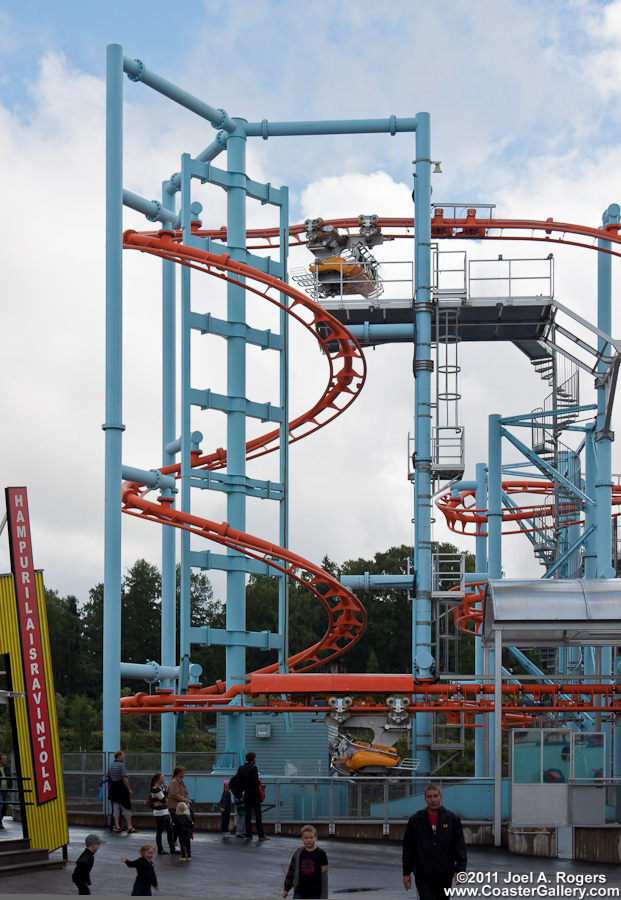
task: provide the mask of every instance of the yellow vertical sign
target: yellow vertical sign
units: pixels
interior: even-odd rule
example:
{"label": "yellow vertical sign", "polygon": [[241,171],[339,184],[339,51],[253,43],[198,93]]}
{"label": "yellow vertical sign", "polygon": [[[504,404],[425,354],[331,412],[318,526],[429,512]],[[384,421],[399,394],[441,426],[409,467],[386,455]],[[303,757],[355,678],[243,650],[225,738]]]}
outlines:
{"label": "yellow vertical sign", "polygon": [[[35,571],[32,563],[25,489],[7,489],[7,513],[11,525],[10,503],[24,492],[26,526],[11,536],[13,574],[0,576],[0,653],[9,655],[10,686],[12,693],[23,694],[12,699],[16,728],[14,740],[24,792],[24,812],[32,848],[54,850],[67,844],[69,840],[50,648],[43,579],[41,571]],[[24,536],[29,540],[24,547]]]}

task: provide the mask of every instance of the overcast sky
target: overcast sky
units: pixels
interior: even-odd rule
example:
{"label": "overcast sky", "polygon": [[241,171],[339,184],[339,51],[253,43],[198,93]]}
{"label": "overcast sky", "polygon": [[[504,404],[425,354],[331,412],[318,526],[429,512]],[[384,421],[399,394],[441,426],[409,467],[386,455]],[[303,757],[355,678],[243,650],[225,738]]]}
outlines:
{"label": "overcast sky", "polygon": [[[106,43],[122,43],[126,54],[213,105],[250,121],[406,117],[425,110],[431,114],[432,158],[441,160],[443,174],[433,176],[434,201],[494,203],[498,217],[548,218],[596,226],[609,203],[621,201],[620,146],[621,2],[586,0],[474,0],[437,3],[268,0],[209,0],[171,4],[157,0],[90,4],[73,0],[0,2],[0,160],[5,211],[0,248],[2,353],[0,473],[4,485],[28,486],[36,566],[44,568],[46,585],[86,602],[89,588],[103,579],[104,367],[104,124]],[[337,423],[291,448],[291,549],[318,563],[326,553],[338,563],[412,541],[412,498],[407,476],[408,433],[413,429],[412,347],[395,345],[368,352],[368,381],[361,397]],[[291,187],[291,222],[311,216],[410,215],[414,138],[404,134],[393,136],[257,140],[248,143],[248,170],[253,178]],[[147,469],[160,465],[161,354],[159,263],[150,257],[125,253],[124,462]],[[161,181],[180,169],[181,153],[198,154],[216,136],[210,125],[124,78],[126,108],[125,187],[148,198],[159,198]],[[467,478],[487,456],[487,415],[524,413],[542,404],[548,390],[514,346],[468,345],[462,353],[462,419],[467,431]],[[467,247],[470,258],[545,257],[552,248],[556,262],[556,297],[594,322],[596,313],[595,253],[527,242],[513,245],[478,242]],[[315,398],[325,382],[325,361],[306,337],[294,337],[292,406],[295,415]],[[124,518],[124,566],[141,556],[160,565],[160,527]],[[222,349],[214,338],[197,338],[206,349],[195,353],[197,386],[222,390]],[[541,576],[525,539],[505,541],[505,574]],[[276,401],[272,355],[253,355],[252,399]],[[204,451],[222,445],[223,417],[212,413],[192,425],[204,432]],[[274,513],[264,505],[250,506],[248,528],[275,540]],[[225,224],[225,200],[214,188],[204,204],[207,226]],[[207,492],[196,500],[196,512],[217,520],[226,518],[221,496]],[[196,284],[197,308],[219,308],[221,288]],[[251,225],[271,222],[264,208],[249,209]],[[0,538],[0,571],[8,571],[8,539]],[[142,217],[127,212],[125,227],[149,228]],[[292,253],[291,266],[308,266],[308,253]],[[593,401],[592,379],[585,378],[582,402]],[[252,315],[258,323],[271,320],[252,300]],[[275,477],[267,462],[248,472]],[[412,246],[402,241],[396,256],[411,258]],[[434,537],[444,541],[448,532],[438,520]],[[618,261],[613,262],[613,291],[618,292]],[[613,445],[614,471],[621,471],[618,449]],[[621,324],[615,313],[612,333],[618,336]]]}

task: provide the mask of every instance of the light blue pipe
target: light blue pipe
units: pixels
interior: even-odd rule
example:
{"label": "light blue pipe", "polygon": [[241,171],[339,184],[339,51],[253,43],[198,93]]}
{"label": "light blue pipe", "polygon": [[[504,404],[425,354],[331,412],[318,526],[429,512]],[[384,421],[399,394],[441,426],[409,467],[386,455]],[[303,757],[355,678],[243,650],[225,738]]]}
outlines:
{"label": "light blue pipe", "polygon": [[158,92],[210,122],[214,127],[222,128],[226,131],[233,131],[235,127],[234,122],[224,110],[215,108],[168,81],[145,67],[141,61],[123,57],[123,69],[131,80],[142,82]]}
{"label": "light blue pipe", "polygon": [[135,482],[155,489],[162,488],[167,488],[176,492],[176,481],[174,477],[165,475],[156,469],[150,470],[145,470],[133,467],[122,466],[122,479],[126,481]]}
{"label": "light blue pipe", "polygon": [[403,575],[371,575],[368,571],[360,575],[347,575],[341,576],[340,581],[341,584],[351,590],[359,590],[367,592],[371,590],[382,589],[396,589],[413,590],[414,586],[414,573]]}
{"label": "light blue pipe", "polygon": [[[341,584],[351,590],[369,591],[382,589],[409,590],[414,588],[415,573],[397,575],[374,575],[367,572],[357,575],[344,575],[339,579]],[[489,576],[487,572],[467,572],[464,577],[465,586],[479,582],[486,582]]]}
{"label": "light blue pipe", "polygon": [[[280,392],[280,404],[283,414],[279,429],[279,476],[283,489],[282,498],[279,503],[279,538],[281,547],[289,548],[289,424],[290,419],[289,406],[289,313],[282,307],[279,313],[279,326],[282,343],[282,348],[279,353]],[[279,671],[285,674],[288,670],[289,646],[289,578],[283,573],[279,573],[278,632],[282,639],[282,647],[279,651]],[[283,280],[287,280],[289,245],[289,196],[287,188],[282,188],[283,201],[279,211],[279,228],[280,259],[283,275]],[[291,727],[291,718],[288,713],[285,717],[285,729],[288,734]],[[289,305],[291,300],[281,293],[281,303]]]}
{"label": "light blue pipe", "polygon": [[[475,538],[475,566],[479,575],[483,574],[483,577],[472,577],[472,581],[482,581],[487,580],[488,561],[487,556],[487,534],[481,534]],[[476,466],[476,488],[475,501],[477,509],[487,509],[487,466],[479,462]],[[484,767],[484,740],[485,736],[483,727],[477,727],[475,731],[475,775],[479,777],[483,775]],[[479,677],[483,675],[484,666],[482,640],[481,635],[475,635],[475,674]],[[474,719],[476,724],[484,726],[484,716],[479,716]],[[487,523],[481,523],[479,530],[487,531]]]}
{"label": "light blue pipe", "polygon": [[149,201],[127,190],[123,190],[123,205],[133,209],[144,214],[148,220],[153,222],[174,223],[177,218],[176,214],[171,210],[165,207],[158,201]]}
{"label": "light blue pipe", "polygon": [[[584,574],[585,579],[595,579],[597,575],[597,549],[596,532],[597,524],[595,507],[593,503],[584,505],[584,513],[585,541],[583,554]],[[595,425],[591,424],[587,428],[585,434],[585,492],[591,499],[595,497],[596,472],[597,468],[596,447],[594,439]]]}
{"label": "light blue pipe", "polygon": [[[164,449],[166,454],[171,457],[171,462],[175,462],[173,458],[177,453],[181,452],[182,446],[182,438],[177,438],[166,443]],[[204,435],[199,431],[193,431],[190,436],[190,449],[193,451],[198,451]]]}
{"label": "light blue pipe", "polygon": [[[170,666],[161,665],[156,662],[151,660],[144,664],[140,664],[121,662],[120,667],[121,678],[143,680],[148,683],[152,683],[168,681],[171,682],[177,680],[181,674],[182,666],[178,665]],[[190,675],[190,679],[192,683],[197,683],[202,671],[202,667],[198,664],[191,663],[189,667]]]}
{"label": "light blue pipe", "polygon": [[[176,345],[176,264],[170,260],[162,260],[162,443],[163,447],[162,460],[164,467],[174,463],[174,452],[168,449],[176,433],[177,358]],[[162,564],[161,637],[160,641],[162,665],[174,666],[176,662],[177,629],[176,622],[176,537],[174,528],[162,527]],[[162,713],[161,718],[161,732],[160,743],[162,772],[166,767],[166,761],[176,749],[176,717],[174,713]],[[168,194],[175,204],[175,191],[169,191],[169,182],[165,182],[162,187],[163,201]],[[174,495],[171,491],[174,506]]]}
{"label": "light blue pipe", "polygon": [[360,325],[348,324],[347,328],[363,347],[375,343],[389,343],[395,341],[413,341],[415,336],[415,326],[413,322],[402,324],[397,323],[385,324],[372,324],[367,321]]}
{"label": "light blue pipe", "polygon": [[496,414],[489,416],[489,457],[488,480],[488,509],[489,559],[488,566],[490,578],[497,579],[502,578],[502,494],[501,431],[501,417]]}
{"label": "light blue pipe", "polygon": [[213,142],[200,153],[196,157],[199,162],[209,162],[216,158],[226,148],[227,136],[226,132],[221,131]]}
{"label": "light blue pipe", "polygon": [[[246,195],[244,186],[246,173],[246,141],[243,120],[236,120],[236,129],[227,140],[227,166],[233,185],[227,192],[227,246],[232,258],[243,262],[246,258]],[[230,410],[227,414],[227,471],[229,475],[245,477],[246,472],[246,419],[243,412]],[[246,632],[246,620],[245,571],[227,571],[226,629],[230,631]],[[243,337],[231,336],[227,340],[227,393],[230,398],[246,398],[246,343]],[[235,752],[239,761],[245,757],[245,716],[228,714],[225,719],[225,752]],[[246,673],[246,650],[243,643],[226,645],[226,680],[230,687]],[[246,301],[245,290],[241,285],[228,283],[227,288],[227,320],[231,323],[246,323]],[[241,491],[227,493],[227,520],[233,528],[246,531],[246,495]],[[239,556],[238,552],[230,548],[226,551],[228,556]]]}
{"label": "light blue pipe", "polygon": [[[413,605],[412,672],[426,677],[429,673],[420,671],[420,660],[432,661],[431,624],[432,555],[431,550],[432,493],[431,486],[431,379],[433,366],[431,350],[432,303],[431,298],[431,201],[430,117],[428,113],[419,113],[415,120],[408,120],[410,129],[416,129],[416,153],[414,183],[415,279],[415,306],[416,338],[414,358],[415,392],[414,414],[415,418],[414,501],[416,513],[414,523],[414,568],[417,574],[416,601]],[[431,716],[428,712],[416,715],[416,734],[412,734],[415,756],[420,759],[420,774],[431,774]]]}
{"label": "light blue pipe", "polygon": [[[503,430],[501,424],[501,417],[495,413],[489,417],[489,452],[488,475],[488,532],[489,536],[488,549],[489,556],[488,563],[489,578],[502,578],[502,440]],[[491,713],[487,718],[486,725],[488,732],[488,770],[485,774],[491,777],[495,775],[496,750],[495,745],[495,714]],[[495,670],[495,650],[489,650],[489,673],[493,674]]]}
{"label": "light blue pipe", "polygon": [[[397,119],[394,115],[387,119],[339,120],[329,120],[310,122],[269,122],[265,119],[258,123],[248,123],[245,127],[245,132],[248,137],[261,137],[265,139],[278,136],[300,136],[338,134],[355,134],[411,132],[417,131],[421,123],[421,119],[429,114],[423,113],[414,118]],[[429,156],[426,151],[419,152],[420,143],[417,139],[417,156]],[[423,129],[429,130],[427,117],[427,122],[423,124]]]}
{"label": "light blue pipe", "polygon": [[[605,438],[597,442],[597,475],[595,487],[597,531],[596,537],[597,557],[597,578],[605,572],[607,577],[615,577],[605,570],[610,569],[612,540],[612,510],[611,439]],[[612,281],[612,258],[609,253],[599,251],[597,255],[598,261],[598,328],[609,335],[612,330],[611,303]],[[599,386],[596,380],[597,394],[597,418],[596,435],[603,430],[606,412],[607,391],[603,385]],[[603,215],[603,226],[619,222],[621,210],[618,204],[611,204]],[[610,249],[611,245],[608,241],[598,240],[598,246],[601,250]],[[606,364],[601,360],[597,365],[598,373],[603,374],[606,370]],[[605,341],[598,336],[598,351],[604,351]]]}
{"label": "light blue pipe", "polygon": [[[191,334],[191,270],[184,266],[181,272],[181,350],[182,354],[181,395],[182,399],[181,420],[181,509],[187,513],[191,513],[191,479],[192,475],[191,458],[191,367],[192,363],[191,352],[192,347]],[[179,659],[190,656],[190,592],[191,588],[190,535],[186,530],[182,530],[180,540],[181,558],[179,604]],[[183,239],[186,244],[190,240],[189,229],[184,228]],[[182,195],[182,206],[189,199]]]}
{"label": "light blue pipe", "polygon": [[[597,561],[597,577],[615,577],[616,573],[611,566],[612,542],[612,440],[605,436],[597,444],[597,475],[595,489],[597,530],[596,535]],[[612,328],[611,298],[612,294],[612,258],[608,252],[598,252],[598,328],[607,334],[611,334]],[[596,380],[597,394],[597,432],[603,431],[606,416],[607,392],[603,385],[598,387]],[[612,676],[612,646],[601,647],[601,680],[608,679]],[[619,222],[621,218],[621,207],[614,202],[604,213],[602,221],[604,226]],[[606,734],[608,743],[613,737],[610,723],[603,723],[602,729]],[[598,248],[610,249],[610,242],[598,240]],[[598,364],[598,372],[604,374],[607,365],[601,360]],[[604,340],[598,336],[598,349],[603,352]],[[610,760],[606,759],[608,770]]]}
{"label": "light blue pipe", "polygon": [[470,491],[474,490],[476,491],[480,484],[476,481],[467,481],[465,480],[456,482],[451,485],[451,496],[456,497],[460,491]]}
{"label": "light blue pipe", "polygon": [[119,650],[121,643],[121,495],[122,435],[124,428],[122,421],[122,174],[123,152],[123,51],[120,45],[109,45],[107,49],[106,92],[106,371],[105,450],[104,595],[103,626],[103,751],[110,754],[120,747],[120,701]]}

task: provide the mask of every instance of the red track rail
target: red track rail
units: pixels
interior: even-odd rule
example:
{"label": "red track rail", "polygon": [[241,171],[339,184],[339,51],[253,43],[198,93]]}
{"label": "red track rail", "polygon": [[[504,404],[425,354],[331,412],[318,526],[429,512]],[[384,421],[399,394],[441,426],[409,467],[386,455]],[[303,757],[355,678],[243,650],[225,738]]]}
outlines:
{"label": "red track rail", "polygon": [[[360,345],[341,324],[304,294],[273,277],[234,260],[227,254],[220,255],[177,244],[171,232],[160,232],[154,236],[129,231],[124,236],[124,246],[165,258],[229,281],[241,284],[245,289],[260,295],[284,310],[310,331],[323,348],[329,367],[328,383],[319,401],[310,409],[289,423],[289,440],[293,442],[314,432],[342,413],[360,393],[366,376],[366,365]],[[264,562],[302,584],[322,603],[328,615],[328,627],[322,639],[314,645],[288,659],[291,671],[306,671],[333,660],[360,638],[366,625],[366,613],[358,598],[318,566],[279,546],[231,528],[228,523],[219,523],[180,512],[164,499],[157,501],[149,500],[142,485],[125,482],[122,494],[123,512],[191,532]],[[273,451],[278,447],[279,428],[247,443],[247,457],[251,459]],[[226,451],[219,449],[208,455],[192,454],[192,466],[205,471],[226,466]],[[206,695],[226,693],[225,685],[219,684],[203,690]],[[136,698],[123,698],[123,712],[137,706]],[[161,468],[165,474],[179,475],[180,464]],[[278,299],[278,294],[286,294],[292,302],[287,306]],[[278,663],[259,671],[270,672],[278,670]],[[322,337],[314,329],[322,325]]]}
{"label": "red track rail", "polygon": [[[326,425],[352,403],[366,379],[364,357],[358,343],[337,320],[299,291],[277,279],[231,259],[228,254],[218,255],[182,245],[180,232],[163,231],[139,233],[130,231],[124,235],[124,246],[165,258],[243,286],[289,312],[320,341],[330,364],[330,378],[319,403],[288,425],[291,443]],[[328,629],[320,642],[288,660],[291,669],[301,673],[337,657],[362,635],[367,617],[357,598],[319,568],[274,545],[230,528],[227,522],[219,524],[175,511],[169,503],[149,501],[140,485],[126,484],[122,490],[125,513],[184,529],[261,560],[305,584],[323,604],[329,615]],[[535,240],[573,245],[621,256],[619,224],[599,229],[548,220],[507,220],[476,217],[476,210],[469,210],[465,218],[445,218],[442,208],[435,210],[430,233],[437,239]],[[174,696],[164,690],[155,695],[139,694],[122,700],[122,712],[135,714],[214,707],[230,709],[231,701],[243,702],[243,696],[258,689],[257,675],[276,677],[277,664],[253,673],[250,685],[228,689],[221,681],[208,688],[190,688],[188,695]],[[410,710],[436,709],[452,716],[476,709],[477,714],[494,710],[487,686],[473,690],[471,685],[424,686],[408,683],[406,694],[423,696]],[[526,687],[503,685],[503,722],[523,723],[525,714],[559,713],[565,705],[556,686],[530,684]],[[468,491],[458,498],[441,497],[439,503],[451,530],[477,535],[480,524],[487,520],[487,511],[465,506]],[[603,710],[599,703],[607,703],[611,712],[621,706],[621,701],[612,685],[562,686],[563,695],[572,695],[571,710]],[[317,699],[269,698],[278,689],[265,682],[266,704],[252,709],[306,709],[318,712],[331,710],[317,705]],[[384,218],[378,221],[386,240],[413,237],[413,218]],[[248,230],[249,249],[267,249],[280,245],[279,229]],[[249,460],[277,449],[279,432],[274,430],[246,445]],[[204,457],[193,453],[192,465],[204,469],[224,468],[227,451],[219,449]],[[386,701],[369,696],[354,701],[350,711],[387,711]],[[541,505],[518,509],[505,508],[502,521],[523,521],[542,509]],[[549,494],[547,486],[505,482],[504,489],[510,492]],[[529,695],[552,696],[556,702],[545,706],[541,699],[529,707],[515,700],[520,690]],[[192,230],[198,235],[226,242],[227,229],[205,230],[195,225]],[[304,224],[289,228],[289,245],[306,244]],[[328,224],[349,231],[359,228],[357,218],[324,220]],[[373,696],[392,692],[382,675],[373,676]],[[475,609],[463,609],[459,627],[465,629],[468,622],[477,618]],[[287,308],[269,290],[284,293],[294,301]],[[165,474],[178,474],[179,465],[162,468]],[[328,328],[322,339],[314,329],[320,324]],[[309,582],[297,574],[300,569],[310,574]],[[610,242],[611,248],[598,248],[599,240]],[[612,502],[621,504],[620,488]]]}
{"label": "red track rail", "polygon": [[[556,222],[551,219],[544,220],[476,218],[476,210],[469,210],[465,217],[445,218],[443,209],[436,207],[431,223],[431,237],[439,239],[455,239],[530,240],[561,243],[621,256],[621,225],[612,223],[604,228],[595,228],[570,223]],[[414,219],[407,217],[379,217],[378,222],[386,240],[405,238],[412,239],[414,232]],[[253,229],[246,232],[250,249],[267,249],[279,246],[280,232],[278,228],[266,229]],[[346,231],[358,231],[359,225],[358,218],[335,218],[323,222]],[[307,244],[305,226],[301,224],[289,228],[289,245],[294,246]],[[204,229],[196,225],[196,235],[226,242],[227,228]],[[598,240],[609,242],[614,246],[610,248],[597,248]],[[153,231],[144,234],[156,237],[163,232]],[[172,233],[175,240],[181,240],[181,232]]]}
{"label": "red track rail", "polygon": [[[518,480],[514,481],[503,481],[502,486],[504,492],[509,495],[526,496],[530,494],[543,497],[544,500],[532,505],[515,507],[503,506],[502,521],[508,525],[503,530],[503,534],[515,534],[533,531],[533,526],[525,524],[526,520],[532,520],[533,516],[552,518],[554,513],[552,505],[546,502],[544,498],[554,498],[554,487],[552,482],[537,480]],[[456,497],[449,493],[441,495],[436,502],[437,507],[441,510],[451,531],[472,536],[480,536],[487,533],[480,528],[488,521],[487,509],[476,509],[475,504],[475,490],[462,490]],[[613,518],[621,515],[621,486],[613,486],[612,491]],[[575,524],[582,521],[581,513],[582,505],[580,499],[571,506],[578,509],[575,521],[566,524]],[[511,527],[511,523],[517,523],[517,527]]]}

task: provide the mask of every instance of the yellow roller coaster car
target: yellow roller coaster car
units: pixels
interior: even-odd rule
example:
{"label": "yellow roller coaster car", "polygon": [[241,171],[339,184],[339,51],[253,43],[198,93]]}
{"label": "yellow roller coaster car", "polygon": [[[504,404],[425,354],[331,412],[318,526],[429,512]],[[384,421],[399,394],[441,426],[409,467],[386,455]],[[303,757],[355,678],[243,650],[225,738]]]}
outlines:
{"label": "yellow roller coaster car", "polygon": [[325,291],[334,294],[338,293],[347,294],[360,294],[367,297],[374,293],[377,289],[377,281],[375,277],[375,272],[372,266],[356,260],[347,260],[343,257],[334,257],[315,263],[310,268],[311,272]]}

